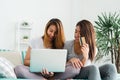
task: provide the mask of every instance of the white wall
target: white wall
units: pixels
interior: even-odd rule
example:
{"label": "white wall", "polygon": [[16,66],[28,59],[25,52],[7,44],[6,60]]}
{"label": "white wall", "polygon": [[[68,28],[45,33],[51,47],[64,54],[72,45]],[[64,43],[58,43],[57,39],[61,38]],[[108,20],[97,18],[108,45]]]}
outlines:
{"label": "white wall", "polygon": [[23,20],[30,21],[28,22],[32,23],[32,31],[31,36],[32,38],[37,37],[42,35],[44,31],[45,25],[46,24],[48,20],[55,17],[60,19],[63,23],[65,32],[66,40],[74,39],[73,38],[73,36],[75,25],[78,21],[83,19],[87,19],[93,22],[93,24],[96,19],[97,21],[97,15],[100,14],[102,13],[100,12],[113,12],[115,11],[120,12],[120,5],[119,7],[120,0],[0,0],[0,49],[11,49],[9,50],[15,49],[15,28],[17,25],[17,23],[19,23],[23,21]]}
{"label": "white wall", "polygon": [[83,19],[87,19],[90,20],[94,25],[94,21],[97,20],[97,15],[101,15],[102,12],[119,12],[120,14],[120,0],[71,0],[73,1],[72,4],[73,4],[72,11],[72,18],[73,22],[72,20],[73,23]]}
{"label": "white wall", "polygon": [[[23,21],[23,20],[28,21],[31,23],[32,23],[32,30],[31,37],[35,37],[43,35],[44,29],[47,22],[52,18],[59,18],[63,23],[65,30],[66,30],[65,33],[66,34],[68,33],[67,28],[71,26],[71,0],[0,0],[0,49],[15,49],[15,28],[17,25],[17,23],[19,23]],[[66,35],[68,36],[68,39],[70,39],[70,35]]]}

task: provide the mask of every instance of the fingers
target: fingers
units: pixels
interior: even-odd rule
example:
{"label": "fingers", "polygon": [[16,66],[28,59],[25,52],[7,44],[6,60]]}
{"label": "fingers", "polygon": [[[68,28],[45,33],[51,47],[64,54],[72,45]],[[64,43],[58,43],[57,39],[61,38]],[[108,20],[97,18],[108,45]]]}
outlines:
{"label": "fingers", "polygon": [[53,72],[49,72],[49,75],[52,76],[55,74]]}
{"label": "fingers", "polygon": [[72,61],[71,62],[74,68],[81,68],[83,65],[81,61],[78,59],[76,58]]}
{"label": "fingers", "polygon": [[83,63],[78,59],[76,60],[78,60],[76,64],[76,67],[79,68],[83,67]]}
{"label": "fingers", "polygon": [[74,64],[75,68],[81,68],[81,65],[77,62],[75,63]]}
{"label": "fingers", "polygon": [[75,67],[74,62],[71,62],[72,65],[75,69],[76,67],[76,65]]}
{"label": "fingers", "polygon": [[89,51],[89,47],[88,44],[84,44],[81,48],[81,50],[83,54],[83,56],[87,58],[88,56]]}
{"label": "fingers", "polygon": [[45,68],[44,67],[41,73],[43,76],[50,77],[54,75],[54,73],[52,72],[47,72],[49,71]]}
{"label": "fingers", "polygon": [[45,68],[44,67],[41,73],[44,75],[48,75],[49,73],[47,69]]}
{"label": "fingers", "polygon": [[83,66],[83,64],[79,59],[78,63],[79,63],[82,68]]}
{"label": "fingers", "polygon": [[85,44],[80,48],[84,50],[90,49],[89,48],[88,44]]}

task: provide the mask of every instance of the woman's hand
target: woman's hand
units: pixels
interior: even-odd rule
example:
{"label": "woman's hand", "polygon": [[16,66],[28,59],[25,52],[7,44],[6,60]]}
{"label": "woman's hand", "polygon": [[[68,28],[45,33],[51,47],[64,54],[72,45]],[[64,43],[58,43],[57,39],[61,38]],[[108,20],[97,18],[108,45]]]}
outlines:
{"label": "woman's hand", "polygon": [[89,54],[88,56],[89,52],[89,45],[87,44],[83,44],[81,47],[82,54],[86,62],[87,58],[88,60]]}
{"label": "woman's hand", "polygon": [[73,66],[75,68],[79,68],[83,67],[83,65],[81,61],[77,58],[72,58],[67,62],[70,62]]}
{"label": "woman's hand", "polygon": [[55,76],[54,75],[54,73],[52,72],[47,72],[49,71],[45,68],[44,68],[41,73],[42,75],[48,78],[49,77]]}

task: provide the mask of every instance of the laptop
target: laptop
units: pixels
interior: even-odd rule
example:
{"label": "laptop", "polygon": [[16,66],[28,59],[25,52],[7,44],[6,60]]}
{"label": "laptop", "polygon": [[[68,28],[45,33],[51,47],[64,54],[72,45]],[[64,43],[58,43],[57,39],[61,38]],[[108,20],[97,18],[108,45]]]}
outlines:
{"label": "laptop", "polygon": [[50,72],[64,72],[65,70],[66,61],[67,57],[67,50],[65,49],[31,49],[30,60],[30,72],[42,72],[42,69],[45,68]]}

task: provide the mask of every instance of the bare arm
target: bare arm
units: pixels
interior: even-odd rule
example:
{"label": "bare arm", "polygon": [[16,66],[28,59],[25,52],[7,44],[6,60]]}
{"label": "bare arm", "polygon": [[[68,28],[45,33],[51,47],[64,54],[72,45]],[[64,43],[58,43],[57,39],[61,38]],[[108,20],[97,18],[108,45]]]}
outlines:
{"label": "bare arm", "polygon": [[88,59],[89,54],[88,56],[89,51],[89,47],[88,44],[84,44],[81,48],[82,53],[83,55],[83,59],[81,61],[83,64],[84,66],[85,64]]}
{"label": "bare arm", "polygon": [[24,65],[29,66],[30,66],[30,54],[31,48],[29,46],[24,60]]}
{"label": "bare arm", "polygon": [[87,60],[86,58],[83,58],[81,61],[84,66]]}

